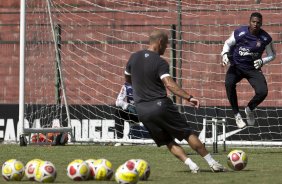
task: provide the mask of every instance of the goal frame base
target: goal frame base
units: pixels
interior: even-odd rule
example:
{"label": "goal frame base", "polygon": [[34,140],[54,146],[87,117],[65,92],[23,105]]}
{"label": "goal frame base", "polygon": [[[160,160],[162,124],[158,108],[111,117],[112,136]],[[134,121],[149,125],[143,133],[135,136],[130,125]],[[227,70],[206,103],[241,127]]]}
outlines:
{"label": "goal frame base", "polygon": [[[20,146],[35,145],[64,145],[65,138],[68,134],[72,135],[72,128],[68,127],[61,127],[59,128],[33,128],[23,129],[23,134],[20,135]],[[49,133],[59,133],[63,135],[58,139],[56,137],[53,141],[49,142],[47,138],[46,141],[42,142],[36,141],[38,142],[31,142],[31,134],[40,134],[40,133],[45,135],[47,137],[46,135]],[[27,135],[29,138],[28,140],[26,137]],[[67,134],[62,134],[62,133],[66,133]],[[71,139],[72,141],[72,137],[71,135]]]}

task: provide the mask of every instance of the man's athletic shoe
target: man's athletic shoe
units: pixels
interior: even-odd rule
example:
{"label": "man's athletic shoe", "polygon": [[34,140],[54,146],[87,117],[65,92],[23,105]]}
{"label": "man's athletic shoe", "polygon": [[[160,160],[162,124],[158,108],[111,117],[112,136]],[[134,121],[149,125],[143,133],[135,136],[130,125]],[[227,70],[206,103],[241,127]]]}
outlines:
{"label": "man's athletic shoe", "polygon": [[249,107],[246,107],[245,109],[246,117],[248,125],[253,126],[255,123],[255,119],[254,112],[249,109]]}
{"label": "man's athletic shoe", "polygon": [[217,162],[215,162],[211,165],[210,166],[211,170],[214,172],[224,172],[228,170],[223,166]]}
{"label": "man's athletic shoe", "polygon": [[242,128],[246,127],[246,123],[244,122],[240,114],[238,113],[239,114],[235,115],[235,120],[238,127],[238,128],[242,129]]}
{"label": "man's athletic shoe", "polygon": [[192,169],[190,168],[191,173],[195,174],[200,172],[200,168],[197,166],[196,168]]}

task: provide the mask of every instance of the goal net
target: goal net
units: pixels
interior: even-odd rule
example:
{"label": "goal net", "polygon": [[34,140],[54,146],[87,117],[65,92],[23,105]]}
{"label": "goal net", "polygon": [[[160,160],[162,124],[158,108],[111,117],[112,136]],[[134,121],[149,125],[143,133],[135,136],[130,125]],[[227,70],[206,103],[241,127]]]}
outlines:
{"label": "goal net", "polygon": [[[188,123],[196,130],[202,141],[210,145],[214,140],[214,132],[212,124],[217,121],[217,140],[219,144],[225,140],[227,144],[270,145],[280,145],[282,141],[281,127],[282,105],[281,83],[282,79],[281,54],[281,16],[282,2],[277,0],[264,0],[260,1],[250,0],[213,1],[205,0],[140,0],[136,1],[130,0],[48,0],[44,1],[26,0],[25,68],[24,93],[24,114],[25,124],[29,128],[35,127],[40,129],[45,127],[50,128],[54,123],[59,123],[61,127],[70,127],[73,141],[91,143],[101,142],[140,143],[153,143],[147,131],[141,123],[119,117],[116,112],[119,107],[115,106],[116,99],[124,82],[124,69],[129,57],[133,52],[147,48],[149,33],[153,30],[164,30],[170,35],[170,45],[163,57],[171,64],[171,74],[182,88],[200,99],[201,107],[197,110],[188,106],[187,102],[169,94],[186,118]],[[250,13],[258,10],[263,16],[263,28],[272,36],[277,54],[276,60],[264,66],[262,70],[266,77],[269,89],[268,98],[255,110],[256,122],[255,127],[248,127],[244,129],[237,129],[233,114],[226,96],[224,83],[225,75],[227,68],[220,66],[221,59],[220,54],[224,41],[228,38],[232,31],[241,25],[248,25]],[[253,90],[247,81],[243,80],[237,85],[237,89],[240,109],[244,118],[243,109],[254,94]],[[124,124],[123,139],[116,139],[115,118],[122,118]]]}

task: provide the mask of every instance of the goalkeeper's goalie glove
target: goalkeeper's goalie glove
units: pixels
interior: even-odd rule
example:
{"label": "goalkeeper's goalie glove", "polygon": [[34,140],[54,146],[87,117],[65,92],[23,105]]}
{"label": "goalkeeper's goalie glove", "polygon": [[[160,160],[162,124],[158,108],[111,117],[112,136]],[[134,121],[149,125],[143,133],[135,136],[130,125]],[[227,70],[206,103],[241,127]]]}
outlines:
{"label": "goalkeeper's goalie glove", "polygon": [[229,64],[230,63],[229,60],[228,56],[228,52],[227,52],[223,54],[222,57],[222,66],[225,66]]}
{"label": "goalkeeper's goalie glove", "polygon": [[130,113],[137,114],[137,113],[136,109],[134,105],[128,104],[127,109]]}
{"label": "goalkeeper's goalie glove", "polygon": [[254,66],[256,69],[260,69],[263,65],[263,60],[262,59],[258,59],[254,61]]}

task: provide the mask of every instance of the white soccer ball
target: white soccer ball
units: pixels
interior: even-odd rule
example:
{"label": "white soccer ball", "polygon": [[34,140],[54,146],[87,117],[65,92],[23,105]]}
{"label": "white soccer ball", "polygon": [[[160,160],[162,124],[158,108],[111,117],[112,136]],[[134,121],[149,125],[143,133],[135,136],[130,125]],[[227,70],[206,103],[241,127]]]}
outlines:
{"label": "white soccer ball", "polygon": [[148,180],[151,171],[150,170],[150,166],[148,162],[142,159],[132,159],[126,162],[128,164],[129,162],[133,162],[135,166],[134,166],[137,171],[138,171],[139,175],[139,180]]}
{"label": "white soccer ball", "polygon": [[97,159],[99,160],[95,160],[93,164],[94,170],[94,174],[93,178],[96,180],[110,180],[113,175],[112,163],[109,160],[105,159]]}
{"label": "white soccer ball", "polygon": [[238,171],[242,170],[246,167],[248,160],[248,158],[245,152],[241,150],[234,150],[230,152],[227,157],[227,163],[230,168],[236,171]]}
{"label": "white soccer ball", "polygon": [[88,159],[84,161],[88,164],[90,172],[89,170],[89,178],[87,179],[94,179],[95,174],[94,171],[94,165],[95,159]]}
{"label": "white soccer ball", "polygon": [[21,181],[24,176],[25,172],[24,174],[25,169],[24,164],[20,161],[15,159],[11,159],[4,162],[4,164],[2,166],[2,174],[3,178],[7,181]]}
{"label": "white soccer ball", "polygon": [[57,172],[55,167],[54,164],[49,161],[44,161],[40,162],[38,167],[36,168],[35,173],[35,181],[43,183],[49,183],[54,182],[57,176]]}
{"label": "white soccer ball", "polygon": [[88,179],[89,178],[90,170],[88,164],[84,161],[80,159],[76,159],[68,164],[67,169],[67,176],[71,179],[75,181],[84,181]]}
{"label": "white soccer ball", "polygon": [[35,179],[35,173],[39,166],[42,161],[43,163],[43,160],[39,159],[33,159],[31,160],[26,164],[25,169],[25,176],[29,179],[27,180],[34,181]]}
{"label": "white soccer ball", "polygon": [[139,174],[135,167],[134,163],[132,162],[127,162],[118,167],[118,168],[115,173],[115,179],[117,183],[122,184],[136,184],[139,180]]}

